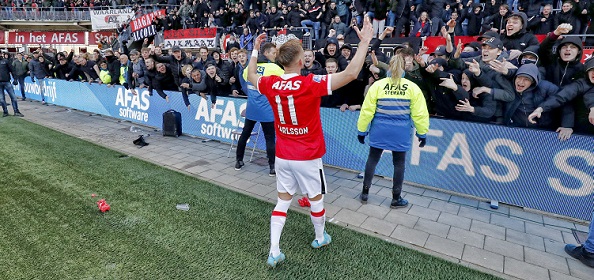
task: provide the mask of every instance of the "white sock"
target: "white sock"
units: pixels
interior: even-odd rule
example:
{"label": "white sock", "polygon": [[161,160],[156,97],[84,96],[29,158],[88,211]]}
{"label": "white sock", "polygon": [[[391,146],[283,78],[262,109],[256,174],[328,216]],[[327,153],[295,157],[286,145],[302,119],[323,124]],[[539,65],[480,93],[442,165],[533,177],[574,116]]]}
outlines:
{"label": "white sock", "polygon": [[278,256],[281,253],[280,248],[280,239],[282,232],[286,219],[286,214],[290,206],[292,200],[283,200],[278,197],[277,203],[273,211],[271,216],[270,229],[270,240],[271,238],[270,254],[274,257]]}
{"label": "white sock", "polygon": [[315,239],[321,242],[325,239],[323,234],[325,229],[325,211],[323,202],[323,198],[317,201],[310,200],[310,207],[311,211],[310,216],[313,226],[314,224],[315,235]]}

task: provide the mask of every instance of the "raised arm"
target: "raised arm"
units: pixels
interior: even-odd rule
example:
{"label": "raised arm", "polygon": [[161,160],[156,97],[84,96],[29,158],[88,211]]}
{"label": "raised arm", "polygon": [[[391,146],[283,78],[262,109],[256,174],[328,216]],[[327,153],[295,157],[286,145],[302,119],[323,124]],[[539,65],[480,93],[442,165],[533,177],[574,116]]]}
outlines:
{"label": "raised arm", "polygon": [[257,73],[257,63],[258,51],[259,53],[261,43],[266,39],[266,34],[264,33],[259,35],[256,39],[254,44],[254,48],[252,52],[252,57],[249,61],[248,68],[248,81],[257,88],[258,86],[258,82],[259,76]]}
{"label": "raised arm", "polygon": [[[364,64],[370,42],[373,36],[373,30],[372,25],[369,18],[366,16],[364,24],[361,31],[357,32],[359,37],[360,41],[358,45],[356,54],[355,55],[344,71],[332,75],[331,82],[331,90],[335,90],[342,87],[352,81],[356,79]],[[359,28],[355,26],[354,28]]]}

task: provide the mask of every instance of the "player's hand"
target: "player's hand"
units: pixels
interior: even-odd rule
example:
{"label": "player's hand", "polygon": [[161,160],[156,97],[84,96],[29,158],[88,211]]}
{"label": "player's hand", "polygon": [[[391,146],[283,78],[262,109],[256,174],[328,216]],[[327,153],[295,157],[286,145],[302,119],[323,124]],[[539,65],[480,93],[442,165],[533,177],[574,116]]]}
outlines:
{"label": "player's hand", "polygon": [[260,50],[261,43],[265,41],[266,39],[266,35],[267,34],[263,33],[256,38],[254,46],[254,50]]}
{"label": "player's hand", "polygon": [[426,144],[426,135],[424,134],[425,135],[420,135],[417,133],[416,135],[418,139],[419,143],[419,147],[423,148]]}
{"label": "player's hand", "polygon": [[368,43],[372,40],[373,36],[373,28],[370,19],[366,15],[362,29],[359,30],[359,28],[355,26],[355,30],[358,31],[357,33],[361,42],[365,42]]}
{"label": "player's hand", "polygon": [[365,135],[358,135],[357,137],[359,142],[362,144],[365,144]]}

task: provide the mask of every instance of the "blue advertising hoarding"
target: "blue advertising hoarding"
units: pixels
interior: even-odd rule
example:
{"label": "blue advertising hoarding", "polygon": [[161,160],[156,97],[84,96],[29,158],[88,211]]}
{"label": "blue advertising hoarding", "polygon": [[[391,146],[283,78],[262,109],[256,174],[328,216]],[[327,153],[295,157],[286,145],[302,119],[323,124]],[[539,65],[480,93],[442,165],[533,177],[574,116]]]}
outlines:
{"label": "blue advertising hoarding", "polygon": [[[407,155],[405,180],[442,189],[496,200],[507,203],[585,220],[589,220],[594,209],[594,137],[573,135],[570,140],[562,142],[557,139],[557,134],[553,132],[447,120],[432,118],[427,145],[422,149],[415,145]],[[218,98],[216,106],[196,95],[190,95],[191,109],[185,107],[180,92],[168,92],[169,103],[157,95],[150,96],[147,90],[139,90],[135,96],[121,86],[109,87],[103,85],[45,79],[46,101],[54,104],[91,112],[154,127],[162,127],[162,112],[172,109],[182,112],[183,133],[230,143],[233,136],[232,131],[243,125],[240,114],[246,105],[246,100],[238,98]],[[356,122],[360,113],[323,108],[321,113],[327,151],[323,159],[326,164],[353,170],[363,170],[369,147],[357,141]],[[391,153],[384,153],[375,174],[391,177],[393,172]],[[27,97],[41,101],[37,85],[28,82],[26,86]],[[258,141],[257,148],[265,150],[265,141]]]}

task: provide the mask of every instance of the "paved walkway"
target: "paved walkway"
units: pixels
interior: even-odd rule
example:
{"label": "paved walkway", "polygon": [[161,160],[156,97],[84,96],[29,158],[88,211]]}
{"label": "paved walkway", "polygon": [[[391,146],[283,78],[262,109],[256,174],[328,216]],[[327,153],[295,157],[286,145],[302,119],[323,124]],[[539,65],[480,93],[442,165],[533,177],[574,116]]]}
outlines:
{"label": "paved walkway", "polygon": [[[368,205],[362,205],[357,198],[362,182],[355,173],[327,166],[325,170],[330,191],[325,198],[328,221],[387,240],[391,242],[433,255],[508,279],[535,279],[539,280],[578,279],[594,279],[594,270],[571,258],[563,252],[564,243],[576,243],[572,229],[588,232],[587,224],[502,204],[498,210],[489,209],[489,203],[475,199],[443,192],[433,188],[405,185],[403,195],[411,204],[405,209],[390,209],[391,193],[391,181],[378,177],[374,181]],[[275,178],[268,176],[268,167],[257,164],[266,155],[258,152],[254,155],[255,162],[247,163],[241,171],[234,171],[234,156],[228,157],[229,144],[183,136],[179,138],[165,137],[147,127],[143,127],[144,132],[153,134],[146,140],[150,145],[139,149],[131,143],[140,133],[130,131],[131,126],[138,126],[131,123],[56,106],[43,106],[38,102],[19,102],[20,108],[27,120],[141,159],[218,184],[222,186],[272,203],[276,202]],[[310,208],[301,208],[294,198],[292,209],[306,213]]]}

